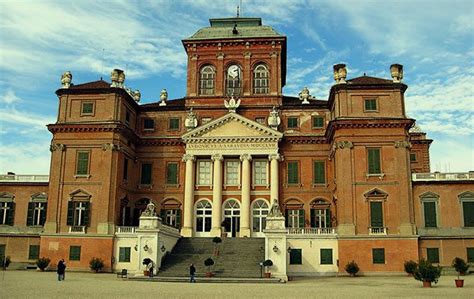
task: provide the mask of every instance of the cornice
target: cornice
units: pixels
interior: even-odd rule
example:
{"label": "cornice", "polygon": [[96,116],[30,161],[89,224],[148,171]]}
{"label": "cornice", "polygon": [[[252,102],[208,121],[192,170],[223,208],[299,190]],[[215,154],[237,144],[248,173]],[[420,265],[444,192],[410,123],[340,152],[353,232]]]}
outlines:
{"label": "cornice", "polygon": [[283,140],[287,143],[294,144],[328,144],[328,140],[323,136],[316,136],[318,137],[312,136],[285,136]]}
{"label": "cornice", "polygon": [[328,125],[326,132],[326,137],[329,141],[332,138],[336,130],[341,129],[356,129],[365,128],[369,129],[386,128],[403,128],[407,130],[412,127],[415,121],[414,119],[402,118],[376,118],[378,119],[370,118],[351,118],[349,119],[339,119],[331,120]]}
{"label": "cornice", "polygon": [[164,138],[144,139],[140,139],[139,145],[142,146],[183,146],[184,148],[184,143],[179,136],[175,138]]}

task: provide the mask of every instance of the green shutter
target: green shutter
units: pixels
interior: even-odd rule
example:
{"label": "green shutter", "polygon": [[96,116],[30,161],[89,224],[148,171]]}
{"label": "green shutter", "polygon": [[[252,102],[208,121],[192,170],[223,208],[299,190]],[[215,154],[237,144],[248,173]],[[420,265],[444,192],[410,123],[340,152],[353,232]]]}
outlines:
{"label": "green shutter", "polygon": [[333,262],[332,249],[320,249],[320,264],[333,264]]}
{"label": "green shutter", "polygon": [[148,185],[152,184],[151,183],[152,171],[152,164],[142,164],[141,175],[141,184]]}
{"label": "green shutter", "polygon": [[44,208],[40,216],[40,221],[39,225],[44,226],[46,220],[47,210],[47,203],[43,203],[43,206]]}
{"label": "green shutter", "polygon": [[384,248],[375,248],[373,249],[372,250],[373,260],[373,264],[385,264],[385,252]]}
{"label": "green shutter", "polygon": [[67,220],[67,224],[68,226],[72,226],[74,225],[73,220],[74,222],[74,209],[75,205],[73,201],[69,201],[68,204]]}
{"label": "green shutter", "polygon": [[317,227],[316,226],[316,210],[312,208],[311,210],[310,208],[310,226],[313,228]]}
{"label": "green shutter", "polygon": [[371,174],[379,174],[381,173],[380,162],[380,149],[368,149],[368,173]]}
{"label": "green shutter", "polygon": [[304,209],[300,209],[298,213],[298,216],[299,228],[304,228],[305,226],[305,211]]}
{"label": "green shutter", "polygon": [[38,245],[30,245],[29,248],[29,255],[28,259],[31,260],[37,260],[39,257],[39,252],[40,246]]}
{"label": "green shutter", "polygon": [[324,118],[322,117],[313,117],[313,128],[322,128],[324,125]]}
{"label": "green shutter", "polygon": [[463,213],[464,223],[464,227],[474,227],[474,202],[469,202],[465,201],[464,203],[463,201]]}
{"label": "green shutter", "polygon": [[302,264],[302,249],[291,249],[290,254],[290,264]]}
{"label": "green shutter", "polygon": [[313,183],[316,184],[324,184],[326,183],[325,174],[325,162],[323,161],[314,161],[314,163],[313,167],[314,167],[313,171],[314,175],[314,179]]}
{"label": "green shutter", "polygon": [[379,227],[377,228],[383,227],[383,219],[382,206],[382,202],[376,202],[372,201],[371,203],[370,201],[371,223],[371,227]]}
{"label": "green shutter", "polygon": [[11,202],[7,203],[9,207],[7,214],[6,224],[9,225],[13,226],[14,224],[15,205],[15,202]]}
{"label": "green shutter", "polygon": [[125,247],[120,247],[119,250],[119,262],[124,262],[125,260]]}
{"label": "green shutter", "polygon": [[89,164],[89,152],[78,152],[77,157],[77,165],[76,174],[79,175],[88,175],[89,173],[89,168],[88,170]]}
{"label": "green shutter", "polygon": [[427,260],[431,263],[439,263],[439,248],[427,248]]}
{"label": "green shutter", "polygon": [[78,261],[80,260],[81,250],[81,246],[70,246],[70,249],[69,260]]}
{"label": "green shutter", "polygon": [[368,111],[376,111],[377,109],[377,104],[376,99],[369,99],[365,100],[365,110]]}
{"label": "green shutter", "polygon": [[167,223],[166,220],[166,211],[163,207],[160,211],[160,216],[162,220],[163,223]]}
{"label": "green shutter", "polygon": [[436,210],[436,202],[425,202],[423,203],[424,213],[425,227],[437,227]]}
{"label": "green shutter", "polygon": [[299,162],[288,162],[287,166],[288,170],[288,184],[298,184],[299,182],[298,163]]}
{"label": "green shutter", "polygon": [[90,202],[83,202],[83,207],[84,205],[85,209],[83,212],[83,220],[82,224],[83,226],[87,226],[89,225],[90,215]]}
{"label": "green shutter", "polygon": [[168,163],[167,166],[167,184],[171,184],[175,185],[178,184],[178,164],[176,163]]}
{"label": "green shutter", "polygon": [[30,202],[28,203],[27,220],[27,226],[31,226],[33,225],[34,209],[36,204],[34,203],[36,202]]}
{"label": "green shutter", "polygon": [[331,211],[328,207],[328,209],[326,209],[326,227],[328,228],[332,227],[331,220]]}
{"label": "green shutter", "polygon": [[470,263],[474,263],[474,247],[469,248],[465,249],[467,250],[467,262]]}
{"label": "green shutter", "polygon": [[177,209],[177,216],[176,218],[177,220],[176,226],[179,230],[181,227],[181,209]]}

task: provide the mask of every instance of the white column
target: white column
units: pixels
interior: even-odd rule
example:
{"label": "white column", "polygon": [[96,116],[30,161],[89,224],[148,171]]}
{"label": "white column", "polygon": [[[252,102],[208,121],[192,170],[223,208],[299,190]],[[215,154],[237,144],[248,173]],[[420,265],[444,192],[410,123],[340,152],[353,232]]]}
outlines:
{"label": "white column", "polygon": [[270,193],[271,197],[270,201],[271,203],[275,199],[279,200],[279,175],[278,160],[282,160],[282,156],[279,154],[271,154],[270,156],[269,154],[270,166],[270,176],[271,180],[270,187]]}
{"label": "white column", "polygon": [[212,156],[213,164],[213,196],[212,217],[212,221],[211,236],[221,236],[221,228],[222,200],[222,166],[223,156],[220,154],[216,154]]}
{"label": "white column", "polygon": [[183,212],[184,216],[183,226],[181,230],[181,234],[186,237],[192,237],[193,233],[193,218],[194,208],[193,210],[194,202],[194,162],[195,158],[193,155],[185,154],[182,160],[186,163],[185,180],[184,208]]}
{"label": "white column", "polygon": [[239,157],[242,162],[242,168],[241,197],[240,220],[240,237],[251,237],[250,222],[250,203],[251,171],[251,167],[250,162],[252,158],[250,154],[244,154]]}

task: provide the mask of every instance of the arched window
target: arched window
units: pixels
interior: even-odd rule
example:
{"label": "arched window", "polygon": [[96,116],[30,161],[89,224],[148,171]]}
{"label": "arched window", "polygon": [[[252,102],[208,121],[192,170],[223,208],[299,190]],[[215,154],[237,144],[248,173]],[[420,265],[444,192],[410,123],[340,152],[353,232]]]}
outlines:
{"label": "arched window", "polygon": [[253,216],[252,231],[256,233],[261,232],[265,229],[266,225],[266,218],[268,214],[269,210],[269,206],[265,200],[259,199],[261,200],[256,200],[253,205],[252,214]]}
{"label": "arched window", "polygon": [[211,228],[212,214],[212,207],[211,203],[207,200],[200,200],[196,205],[196,232],[210,232]]}
{"label": "arched window", "polygon": [[229,96],[239,96],[241,93],[241,86],[242,88],[241,79],[242,81],[241,74],[241,69],[239,65],[233,64],[234,65],[230,65],[227,69],[226,76],[226,94]]}
{"label": "arched window", "polygon": [[310,223],[312,228],[327,228],[331,227],[331,217],[330,204],[326,201],[322,199],[316,199],[311,203],[310,218]]}
{"label": "arched window", "polygon": [[38,193],[31,196],[31,200],[28,204],[27,222],[27,226],[43,226],[45,222],[47,209],[47,193]]}
{"label": "arched window", "polygon": [[181,203],[173,199],[168,199],[161,204],[161,210],[160,214],[163,222],[167,224],[175,227],[180,228],[181,224],[181,208],[180,210]]}
{"label": "arched window", "polygon": [[286,227],[292,229],[300,228],[304,228],[305,226],[305,218],[304,203],[297,199],[290,199],[285,202],[285,213]]}
{"label": "arched window", "polygon": [[264,64],[259,64],[254,68],[253,77],[253,90],[254,94],[268,94],[269,92],[269,72],[267,68]]}
{"label": "arched window", "polygon": [[200,71],[199,92],[200,95],[213,95],[214,93],[215,71],[213,67],[209,65],[205,65],[207,66],[202,67]]}
{"label": "arched window", "polygon": [[14,195],[10,193],[6,192],[2,192],[4,193],[0,193],[0,225],[13,225],[14,223],[14,212],[15,208]]}
{"label": "arched window", "polygon": [[229,199],[231,200],[226,201],[224,205],[224,222],[225,232],[229,233],[231,237],[236,237],[238,232],[240,231],[240,206],[239,202],[233,199]]}

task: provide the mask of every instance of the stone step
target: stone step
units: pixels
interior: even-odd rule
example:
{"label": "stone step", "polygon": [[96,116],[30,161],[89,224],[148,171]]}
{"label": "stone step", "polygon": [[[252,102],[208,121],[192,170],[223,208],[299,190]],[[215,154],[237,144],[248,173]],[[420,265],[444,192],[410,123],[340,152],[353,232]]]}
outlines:
{"label": "stone step", "polygon": [[[228,277],[230,278],[214,277],[210,278],[204,277],[197,277],[196,280],[197,283],[281,283],[285,282],[277,278],[235,278]],[[189,282],[189,277],[163,277],[161,276],[150,278],[142,276],[131,277],[131,276],[127,279],[132,280],[154,282]]]}

